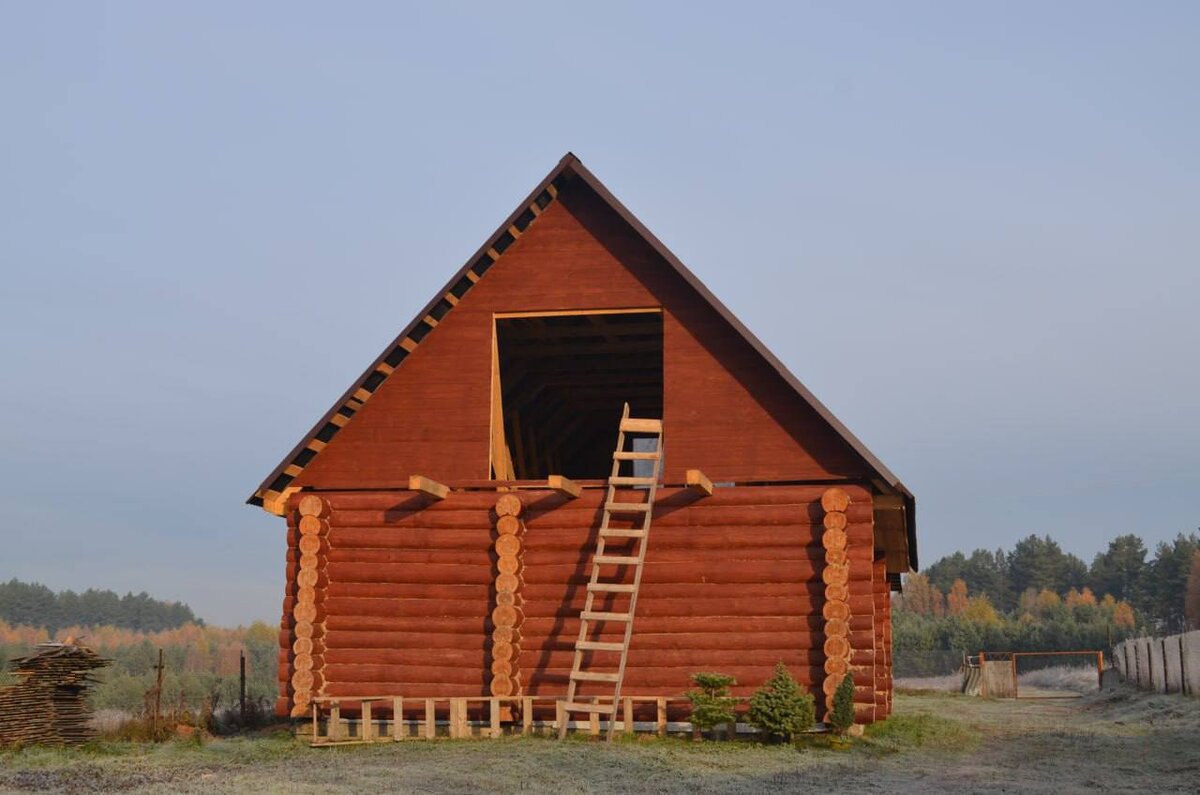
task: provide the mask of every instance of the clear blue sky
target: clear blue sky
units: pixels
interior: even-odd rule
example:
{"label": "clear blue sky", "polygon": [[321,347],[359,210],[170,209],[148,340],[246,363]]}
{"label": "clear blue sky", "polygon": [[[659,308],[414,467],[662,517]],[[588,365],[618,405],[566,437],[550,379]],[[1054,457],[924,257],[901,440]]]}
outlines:
{"label": "clear blue sky", "polygon": [[188,601],[208,621],[278,620],[283,578],[282,522],[241,502],[288,449],[567,149],[576,152],[918,495],[923,562],[960,548],[1008,546],[1030,532],[1050,533],[1088,561],[1115,534],[1135,531],[1152,543],[1200,525],[1200,47],[1200,6],[1194,3],[821,3],[605,3],[585,12],[561,4],[11,3],[0,7],[0,579],[15,576],[62,588],[104,587]]}

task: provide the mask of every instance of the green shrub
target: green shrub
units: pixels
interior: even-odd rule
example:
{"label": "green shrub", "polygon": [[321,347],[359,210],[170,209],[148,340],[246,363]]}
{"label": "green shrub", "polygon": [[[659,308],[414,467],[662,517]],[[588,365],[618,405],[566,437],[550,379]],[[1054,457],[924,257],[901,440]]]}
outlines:
{"label": "green shrub", "polygon": [[729,686],[737,683],[735,677],[713,672],[693,674],[692,681],[700,689],[688,691],[684,694],[692,704],[690,720],[694,726],[700,729],[710,729],[718,725],[734,722],[737,718],[734,709],[738,700],[729,696]]}
{"label": "green shrub", "polygon": [[854,686],[852,674],[847,673],[839,684],[834,694],[832,709],[827,722],[834,731],[839,734],[845,733],[855,722],[854,700]]}
{"label": "green shrub", "polygon": [[802,688],[794,679],[783,663],[779,662],[772,677],[751,697],[748,714],[750,721],[771,738],[779,738],[790,741],[794,735],[809,730],[815,724],[815,710],[813,696]]}

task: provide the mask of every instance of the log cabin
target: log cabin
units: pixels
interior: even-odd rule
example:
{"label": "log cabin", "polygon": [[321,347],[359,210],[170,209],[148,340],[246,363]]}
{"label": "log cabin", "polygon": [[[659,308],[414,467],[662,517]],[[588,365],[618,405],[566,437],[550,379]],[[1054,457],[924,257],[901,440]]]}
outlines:
{"label": "log cabin", "polygon": [[280,713],[302,717],[315,701],[391,694],[419,698],[538,697],[560,699],[560,708],[613,715],[620,697],[679,696],[697,671],[716,670],[736,676],[735,695],[747,695],[767,680],[780,660],[815,696],[820,717],[843,676],[853,676],[857,717],[863,724],[888,716],[892,700],[890,593],[917,564],[914,496],[573,154],[566,155],[299,442],[247,501],[287,520],[286,583],[280,639]]}

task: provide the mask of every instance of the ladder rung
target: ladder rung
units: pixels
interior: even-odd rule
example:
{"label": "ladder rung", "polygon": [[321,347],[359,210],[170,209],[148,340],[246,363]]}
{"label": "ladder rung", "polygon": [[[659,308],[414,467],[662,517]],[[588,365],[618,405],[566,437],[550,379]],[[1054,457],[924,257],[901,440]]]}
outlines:
{"label": "ladder rung", "polygon": [[606,537],[637,538],[645,538],[645,531],[640,529],[630,529],[608,528],[600,530],[600,535]]}
{"label": "ladder rung", "polygon": [[658,480],[653,477],[627,476],[613,476],[609,478],[609,485],[628,485],[632,486],[643,485],[654,485]]}
{"label": "ladder rung", "polygon": [[626,418],[620,422],[620,431],[625,432],[662,434],[662,421],[655,419],[648,419]]}
{"label": "ladder rung", "polygon": [[639,559],[634,556],[614,556],[603,555],[597,556],[593,559],[594,564],[599,565],[616,565],[620,566],[629,565],[635,565],[639,563]]}
{"label": "ladder rung", "polygon": [[587,590],[595,592],[632,593],[636,590],[636,586],[629,584],[625,584],[598,582],[589,582],[587,586]]}
{"label": "ladder rung", "polygon": [[625,647],[623,643],[617,642],[611,642],[589,641],[577,641],[576,646],[576,650],[591,651],[612,651],[617,652],[624,651]]}
{"label": "ladder rung", "polygon": [[606,612],[588,611],[581,612],[581,619],[585,621],[630,621],[632,617],[627,613]]}
{"label": "ladder rung", "polygon": [[660,456],[658,451],[645,452],[641,451],[616,451],[614,454],[614,459],[621,460],[657,460]]}
{"label": "ladder rung", "polygon": [[639,512],[643,513],[652,509],[653,505],[650,503],[626,503],[613,502],[605,504],[605,509],[610,512],[631,513]]}
{"label": "ladder rung", "polygon": [[562,705],[565,712],[574,712],[595,713],[609,715],[614,714],[614,705],[610,704],[597,704],[575,703],[566,702]]}
{"label": "ladder rung", "polygon": [[620,681],[621,677],[618,673],[597,673],[582,671],[572,671],[570,677],[572,680],[614,683]]}

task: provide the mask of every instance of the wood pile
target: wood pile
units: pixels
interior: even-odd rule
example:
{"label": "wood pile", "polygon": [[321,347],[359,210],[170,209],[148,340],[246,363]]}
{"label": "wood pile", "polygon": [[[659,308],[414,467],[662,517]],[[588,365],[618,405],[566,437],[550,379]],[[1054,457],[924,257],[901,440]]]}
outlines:
{"label": "wood pile", "polygon": [[89,672],[111,663],[87,647],[69,644],[45,644],[37,654],[12,660],[12,671],[20,680],[17,684],[0,688],[0,746],[41,744],[62,745],[78,745],[94,737],[94,731],[88,725],[92,713],[87,701],[87,689],[96,681]]}

